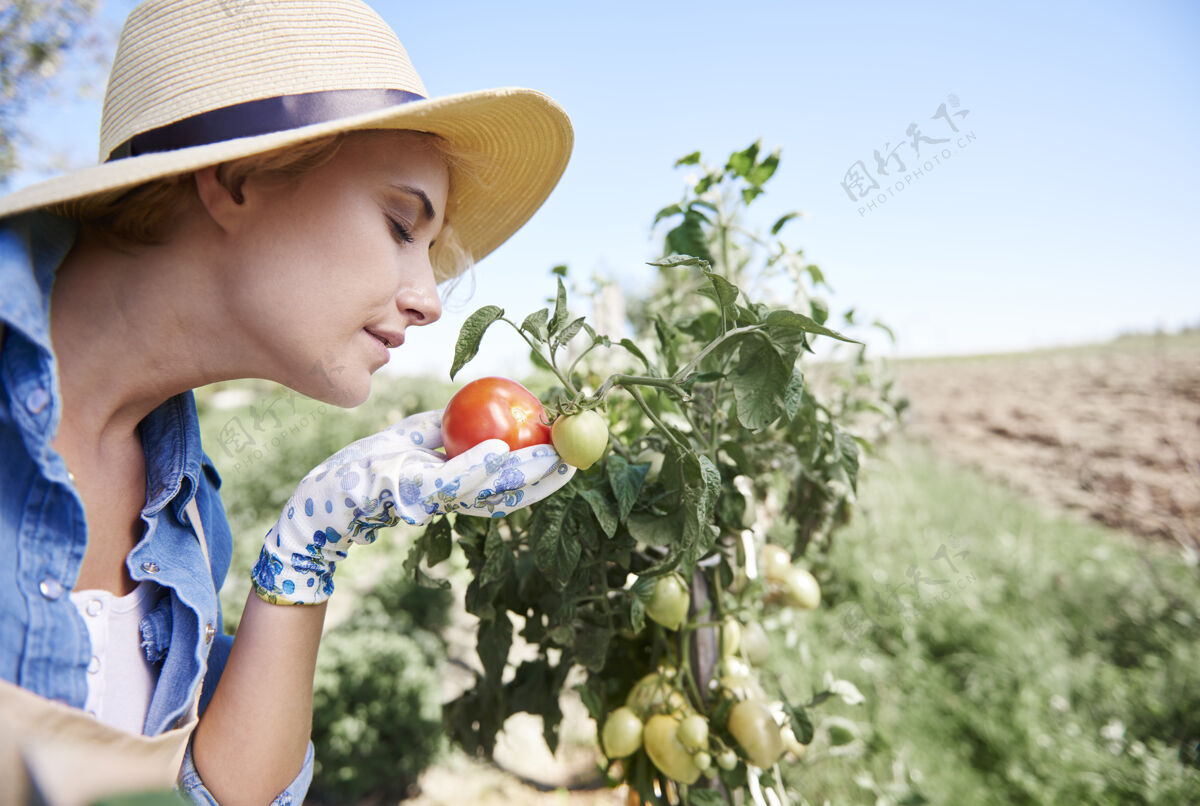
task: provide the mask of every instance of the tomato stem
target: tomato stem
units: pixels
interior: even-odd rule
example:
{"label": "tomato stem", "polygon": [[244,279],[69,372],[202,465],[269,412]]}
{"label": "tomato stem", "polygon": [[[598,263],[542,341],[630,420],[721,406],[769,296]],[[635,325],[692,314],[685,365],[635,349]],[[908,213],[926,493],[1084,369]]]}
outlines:
{"label": "tomato stem", "polygon": [[559,370],[553,358],[553,352],[548,356],[544,353],[539,348],[517,324],[505,317],[499,317],[500,320],[505,322],[512,326],[531,348],[550,368],[572,397],[576,396],[578,392],[573,385]]}
{"label": "tomato stem", "polygon": [[652,410],[647,404],[636,386],[624,387],[643,411],[651,420],[668,438],[678,449],[686,451],[687,447],[676,435],[674,429],[665,424]]}

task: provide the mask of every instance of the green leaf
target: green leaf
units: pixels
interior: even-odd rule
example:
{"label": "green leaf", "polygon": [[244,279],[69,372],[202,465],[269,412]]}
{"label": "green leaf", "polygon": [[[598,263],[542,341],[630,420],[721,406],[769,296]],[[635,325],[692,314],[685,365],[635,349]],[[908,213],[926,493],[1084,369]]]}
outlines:
{"label": "green leaf", "polygon": [[557,336],[557,342],[564,345],[577,335],[585,324],[585,317],[579,317],[567,325]]}
{"label": "green leaf", "polygon": [[554,315],[548,326],[548,331],[549,335],[553,336],[566,324],[569,314],[566,302],[566,292],[565,287],[560,276],[557,280],[557,294]]}
{"label": "green leaf", "polygon": [[639,347],[634,342],[627,338],[624,338],[618,343],[641,361],[648,371],[651,370],[650,363]]}
{"label": "green leaf", "polygon": [[545,342],[548,338],[547,326],[549,315],[549,310],[544,308],[527,316],[523,322],[520,329],[533,336],[540,342]]}
{"label": "green leaf", "polygon": [[489,326],[504,314],[504,310],[495,305],[488,305],[479,309],[469,316],[461,328],[456,345],[454,358],[449,378],[453,379],[459,370],[477,354],[481,338]]}
{"label": "green leaf", "polygon": [[739,288],[722,275],[709,271],[705,271],[705,277],[709,279],[712,287],[700,287],[699,293],[715,301],[723,309],[733,308],[739,293]]}
{"label": "green leaf", "polygon": [[895,345],[896,338],[894,330],[879,319],[875,319],[872,323],[873,326],[882,330],[887,334],[891,343]]}
{"label": "green leaf", "polygon": [[788,715],[794,735],[801,744],[808,744],[813,741],[814,733],[814,727],[804,707],[799,705],[792,705],[784,703],[784,711]]}
{"label": "green leaf", "polygon": [[681,166],[699,164],[701,157],[701,151],[695,151],[687,155],[678,159],[673,166],[677,168]]}
{"label": "green leaf", "polygon": [[739,362],[731,376],[736,404],[737,419],[745,428],[757,430],[772,424],[785,410],[785,393],[791,378],[791,372],[778,352],[768,341],[758,338],[743,340],[739,352]]}
{"label": "green leaf", "polygon": [[493,619],[480,621],[477,636],[477,653],[484,668],[486,677],[499,684],[512,642],[512,624],[505,611],[500,610]]}
{"label": "green leaf", "polygon": [[725,797],[715,790],[709,789],[689,789],[687,799],[689,806],[725,806],[726,802]]}
{"label": "green leaf", "polygon": [[686,480],[681,505],[683,525],[682,541],[685,547],[680,569],[689,577],[697,562],[715,545],[715,535],[711,526],[713,511],[721,489],[720,473],[706,455],[688,454],[684,463]]}
{"label": "green leaf", "polygon": [[673,204],[659,210],[654,219],[652,227],[664,218],[666,218],[683,213],[683,208],[678,204]]}
{"label": "green leaf", "polygon": [[851,487],[856,491],[859,466],[859,450],[857,442],[850,434],[840,429],[835,430],[835,443],[839,456],[839,460],[849,479]]}
{"label": "green leaf", "polygon": [[631,536],[635,539],[647,545],[663,547],[678,543],[682,534],[682,521],[675,515],[656,515],[644,512],[633,512],[628,516],[626,524]]}
{"label": "green leaf", "polygon": [[479,584],[484,587],[492,582],[502,580],[509,572],[513,565],[512,552],[506,544],[495,521],[490,521],[484,549],[485,558],[484,563],[479,573]]}
{"label": "green leaf", "polygon": [[763,324],[769,329],[778,329],[782,331],[799,331],[828,336],[845,342],[859,344],[857,340],[849,338],[820,324],[811,318],[794,311],[779,309],[769,312]]}
{"label": "green leaf", "polygon": [[777,170],[780,159],[780,152],[778,148],[763,160],[752,168],[746,178],[750,183],[756,187],[760,187],[768,181]]}
{"label": "green leaf", "polygon": [[618,524],[618,514],[616,502],[611,499],[599,490],[590,488],[579,488],[578,495],[586,501],[607,538],[612,538],[616,531]]}
{"label": "green leaf", "polygon": [[560,277],[566,277],[568,272],[568,266],[565,264],[560,264],[555,266],[551,269],[551,273],[559,276]]}
{"label": "green leaf", "polygon": [[784,394],[784,409],[786,418],[790,421],[794,419],[804,396],[804,380],[802,372],[799,367],[794,366]]}
{"label": "green leaf", "polygon": [[452,530],[449,520],[444,517],[435,520],[428,525],[422,537],[426,545],[426,558],[428,565],[433,566],[438,564],[449,558],[452,548]]}
{"label": "green leaf", "polygon": [[628,517],[643,486],[649,468],[649,464],[631,464],[623,457],[615,453],[605,462],[605,471],[609,486],[616,501],[618,518],[623,521]]}
{"label": "green leaf", "polygon": [[763,192],[760,187],[753,186],[741,189],[741,197],[744,204],[748,205]]}
{"label": "green leaf", "polygon": [[684,220],[678,225],[667,233],[666,242],[668,249],[674,253],[690,255],[706,260],[711,264],[713,260],[706,241],[703,225],[703,216],[694,210],[687,210],[684,215]]}
{"label": "green leaf", "polygon": [[733,153],[727,162],[726,169],[738,176],[745,178],[749,175],[754,166],[760,146],[760,141],[757,141],[742,151]]}
{"label": "green leaf", "polygon": [[788,222],[800,216],[800,212],[790,212],[779,218],[771,228],[769,233],[773,236],[776,236]]}
{"label": "green leaf", "polygon": [[591,672],[597,673],[602,670],[607,660],[609,645],[614,635],[614,630],[585,623],[578,631],[574,645],[575,654],[578,661]]}
{"label": "green leaf", "polygon": [[823,274],[819,267],[814,264],[810,264],[805,267],[805,269],[812,279],[814,286],[824,284],[828,289],[828,285],[826,282]]}
{"label": "green leaf", "polygon": [[819,324],[824,325],[829,316],[829,308],[827,303],[822,299],[814,297],[810,299],[810,307],[812,314],[812,318]]}
{"label": "green leaf", "polygon": [[709,270],[710,266],[708,261],[696,256],[688,254],[673,254],[658,260],[648,262],[648,265],[667,268],[674,268],[688,266],[698,266],[705,270]]}
{"label": "green leaf", "polygon": [[635,633],[639,632],[643,629],[645,622],[645,607],[642,601],[636,598],[631,600],[630,611],[630,618],[631,626]]}
{"label": "green leaf", "polygon": [[565,586],[579,559],[581,551],[579,536],[568,527],[569,514],[576,497],[574,492],[565,490],[540,502],[531,519],[528,531],[535,563],[539,569],[561,589]]}
{"label": "green leaf", "polygon": [[678,352],[676,343],[681,337],[677,329],[657,314],[654,318],[655,331],[659,341],[660,353],[666,363],[667,372],[672,374],[678,369],[679,363]]}
{"label": "green leaf", "polygon": [[603,724],[604,712],[603,701],[600,695],[586,682],[578,684],[572,688],[578,693],[583,704],[584,704],[589,716],[599,725]]}

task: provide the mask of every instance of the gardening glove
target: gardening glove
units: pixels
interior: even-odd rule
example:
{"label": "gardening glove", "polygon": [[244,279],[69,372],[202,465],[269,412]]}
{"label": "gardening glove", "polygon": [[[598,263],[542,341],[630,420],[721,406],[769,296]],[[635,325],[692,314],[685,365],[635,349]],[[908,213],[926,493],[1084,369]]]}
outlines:
{"label": "gardening glove", "polygon": [[268,531],[260,556],[251,574],[257,594],[268,602],[280,604],[319,604],[332,594],[334,569],[353,543],[374,543],[378,529],[402,523],[419,526],[450,512],[495,518],[548,497],[567,483],[574,472],[547,443],[513,451],[500,439],[486,440],[450,460],[435,450],[442,445],[442,410],[413,415],[380,432],[349,445],[312,470],[300,483],[273,527]]}

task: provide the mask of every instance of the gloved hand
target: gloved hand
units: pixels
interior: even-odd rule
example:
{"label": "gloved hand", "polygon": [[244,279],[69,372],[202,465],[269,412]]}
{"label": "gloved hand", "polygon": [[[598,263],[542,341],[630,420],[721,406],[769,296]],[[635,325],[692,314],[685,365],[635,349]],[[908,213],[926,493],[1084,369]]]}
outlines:
{"label": "gloved hand", "polygon": [[551,445],[540,445],[513,451],[500,439],[487,440],[450,460],[434,450],[442,445],[441,411],[428,411],[407,418],[378,433],[351,444],[311,471],[299,484],[276,524],[267,533],[260,556],[251,574],[257,594],[268,602],[283,604],[319,604],[332,594],[335,564],[346,557],[350,544],[374,542],[378,529],[399,524],[424,525],[437,516],[451,512],[495,518],[543,499],[567,484],[575,469],[562,461]]}

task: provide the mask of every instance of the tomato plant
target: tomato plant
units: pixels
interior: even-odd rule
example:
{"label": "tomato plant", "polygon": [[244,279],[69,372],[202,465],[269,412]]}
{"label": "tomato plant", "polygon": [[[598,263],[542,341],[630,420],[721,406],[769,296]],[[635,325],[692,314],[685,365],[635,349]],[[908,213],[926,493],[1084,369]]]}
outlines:
{"label": "tomato plant", "polygon": [[[786,702],[756,668],[772,647],[759,621],[792,594],[791,618],[804,619],[803,608],[819,606],[824,553],[852,513],[862,450],[904,406],[868,364],[860,343],[842,334],[817,292],[825,281],[819,269],[782,241],[781,232],[797,215],[783,215],[764,233],[752,232],[747,212],[780,162],[754,144],[715,167],[701,166],[699,153],[680,161],[701,173],[679,202],[660,209],[655,222],[668,222],[662,258],[650,264],[659,278],[654,288],[628,306],[628,337],[610,337],[570,310],[563,266],[559,267],[553,304],[515,320],[487,304],[468,317],[458,336],[451,377],[475,356],[488,329],[499,323],[514,329],[528,346],[534,364],[555,378],[544,397],[549,421],[592,424],[583,438],[555,442],[566,460],[588,469],[547,499],[498,520],[453,516],[433,522],[415,543],[406,565],[419,578],[422,562],[444,560],[456,540],[471,574],[464,607],[478,619],[477,650],[482,667],[473,686],[445,706],[444,720],[451,735],[466,751],[489,755],[506,717],[518,711],[541,715],[546,745],[555,751],[562,712],[558,700],[570,678],[599,730],[612,777],[621,779],[645,802],[666,803],[673,787],[685,802],[713,802],[701,788],[719,786],[747,803],[750,787],[777,788],[787,729],[791,751],[815,739],[810,712],[850,683],[835,680],[805,702]],[[822,345],[855,351],[851,360],[811,369],[804,359]],[[642,724],[640,747],[634,745],[635,719]],[[816,371],[833,376],[816,384]]]}
{"label": "tomato plant", "polygon": [[550,428],[545,421],[545,412],[540,400],[533,393],[517,382],[502,377],[486,377],[468,383],[452,396],[443,413],[442,430],[446,455],[451,458],[488,439],[502,439],[513,450],[551,442]]}
{"label": "tomato plant", "polygon": [[551,429],[551,436],[555,448],[565,462],[580,469],[586,469],[600,459],[604,452],[608,439],[608,430],[603,418],[593,410],[586,410],[578,413],[561,415],[554,422]]}

